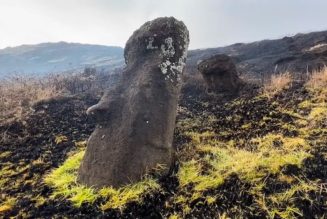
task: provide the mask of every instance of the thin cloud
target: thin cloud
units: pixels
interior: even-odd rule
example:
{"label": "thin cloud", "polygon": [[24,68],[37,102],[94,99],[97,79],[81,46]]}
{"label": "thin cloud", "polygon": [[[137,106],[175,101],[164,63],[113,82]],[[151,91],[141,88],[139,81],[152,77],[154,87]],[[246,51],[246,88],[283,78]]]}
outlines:
{"label": "thin cloud", "polygon": [[191,38],[191,48],[200,48],[220,46],[238,42],[246,42],[269,38],[275,38],[291,34],[327,29],[327,15],[325,11],[327,7],[327,0],[273,0],[155,0],[55,0],[0,0],[0,27],[1,33],[0,48],[25,44],[32,44],[44,42],[53,42],[62,41],[123,46],[131,33],[146,21],[161,16],[173,16],[184,21],[190,30]]}

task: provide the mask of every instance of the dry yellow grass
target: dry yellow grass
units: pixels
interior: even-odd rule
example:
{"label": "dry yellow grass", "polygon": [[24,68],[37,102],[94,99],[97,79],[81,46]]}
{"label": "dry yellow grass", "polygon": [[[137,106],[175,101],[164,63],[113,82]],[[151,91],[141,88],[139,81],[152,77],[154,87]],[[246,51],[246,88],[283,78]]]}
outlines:
{"label": "dry yellow grass", "polygon": [[278,74],[273,74],[271,77],[270,81],[264,84],[263,91],[263,93],[269,97],[273,96],[278,93],[284,89],[288,88],[293,80],[290,72],[284,72],[286,73]]}
{"label": "dry yellow grass", "polygon": [[327,67],[326,65],[323,69],[315,71],[312,73],[307,83],[307,86],[313,88],[313,89],[326,88],[327,86]]}
{"label": "dry yellow grass", "polygon": [[51,98],[57,96],[59,92],[56,88],[53,82],[48,79],[38,79],[18,76],[8,79],[0,81],[0,122],[7,121],[15,119],[20,119],[27,113],[31,110],[30,108],[33,103],[43,100]]}
{"label": "dry yellow grass", "polygon": [[31,111],[31,106],[37,102],[66,94],[73,95],[77,95],[83,93],[88,93],[94,95],[94,96],[101,95],[104,89],[109,87],[113,81],[117,80],[117,76],[109,74],[97,74],[95,69],[89,68],[85,68],[83,72],[64,73],[53,75],[49,75],[42,77],[28,77],[19,75],[0,80],[0,123],[9,121],[22,119],[27,113]]}

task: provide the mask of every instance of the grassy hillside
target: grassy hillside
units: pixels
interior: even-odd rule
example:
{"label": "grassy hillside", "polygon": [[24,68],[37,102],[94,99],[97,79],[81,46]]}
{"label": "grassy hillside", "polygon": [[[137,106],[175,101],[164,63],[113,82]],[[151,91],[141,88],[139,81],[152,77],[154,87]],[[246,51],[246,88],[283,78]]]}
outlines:
{"label": "grassy hillside", "polygon": [[265,87],[247,86],[238,97],[206,94],[201,86],[185,86],[181,97],[176,125],[174,144],[176,148],[176,163],[170,176],[161,177],[153,173],[145,177],[143,181],[119,189],[107,188],[96,190],[76,183],[77,169],[83,156],[87,137],[93,130],[94,124],[85,117],[85,109],[98,100],[86,95],[79,95],[67,98],[59,98],[41,102],[34,106],[35,112],[29,114],[22,120],[1,125],[0,170],[0,215],[7,217],[14,216],[31,217],[80,217],[141,218],[148,217],[161,218],[326,218],[327,208],[327,68],[320,72],[313,73],[309,80],[305,82],[293,81],[290,74],[275,76]]}

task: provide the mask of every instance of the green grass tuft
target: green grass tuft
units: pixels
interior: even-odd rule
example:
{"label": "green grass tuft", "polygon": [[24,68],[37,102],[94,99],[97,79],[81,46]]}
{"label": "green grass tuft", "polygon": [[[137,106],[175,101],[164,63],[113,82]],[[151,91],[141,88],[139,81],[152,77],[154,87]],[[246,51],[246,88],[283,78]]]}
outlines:
{"label": "green grass tuft", "polygon": [[54,191],[51,197],[54,198],[60,197],[67,198],[77,207],[79,207],[84,203],[92,203],[96,200],[98,196],[95,192],[94,189],[81,185],[77,183],[77,171],[85,152],[84,151],[80,151],[67,159],[62,166],[54,170],[48,175],[47,175],[44,182],[54,188]]}
{"label": "green grass tuft", "polygon": [[106,201],[106,203],[100,207],[104,210],[111,208],[117,208],[122,209],[128,203],[133,201],[138,202],[142,201],[142,196],[147,192],[160,189],[160,185],[158,184],[156,180],[150,178],[146,178],[138,183],[127,185],[119,189],[115,189],[111,187],[108,187],[97,190],[77,183],[77,172],[85,152],[84,150],[78,152],[67,159],[63,164],[63,165],[56,169],[46,176],[45,183],[52,187],[54,190],[50,198],[64,198],[69,200],[73,203],[75,207],[81,207],[83,203],[87,203],[92,204],[99,198],[103,197]]}

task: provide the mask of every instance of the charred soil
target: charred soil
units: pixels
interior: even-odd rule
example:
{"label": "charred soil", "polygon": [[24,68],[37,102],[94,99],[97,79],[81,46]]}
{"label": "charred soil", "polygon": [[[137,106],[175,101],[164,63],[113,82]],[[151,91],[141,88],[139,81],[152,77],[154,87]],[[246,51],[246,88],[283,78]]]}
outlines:
{"label": "charred soil", "polygon": [[[301,83],[294,83],[291,87],[270,98],[261,94],[258,87],[249,87],[238,96],[220,96],[190,89],[183,91],[180,101],[176,125],[174,143],[176,150],[176,163],[169,176],[162,177],[158,181],[160,189],[140,196],[142,201],[131,201],[122,208],[101,210],[101,206],[105,201],[103,197],[98,197],[94,203],[84,203],[79,207],[74,206],[69,200],[60,197],[52,198],[53,188],[44,183],[44,177],[53,169],[58,167],[79,147],[79,143],[86,140],[94,129],[95,123],[88,119],[85,112],[88,107],[96,103],[99,99],[88,96],[78,96],[67,98],[60,98],[42,102],[34,106],[35,111],[24,120],[0,125],[1,140],[0,145],[0,217],[7,218],[13,217],[22,218],[138,218],[207,218],[222,217],[267,218],[322,218],[327,216],[327,193],[326,189],[327,169],[327,125],[325,117],[311,125],[313,108],[304,104],[309,102],[315,106],[314,94]],[[258,155],[263,156],[258,165],[254,163],[247,168],[253,168],[252,172],[232,163],[242,163],[243,155],[253,156]],[[276,161],[281,153],[285,153],[289,160]],[[214,184],[207,185],[203,179],[213,180],[222,179]],[[284,152],[278,149],[288,145]],[[244,161],[244,165],[248,165],[249,161]],[[219,166],[225,162],[226,167]]]}

